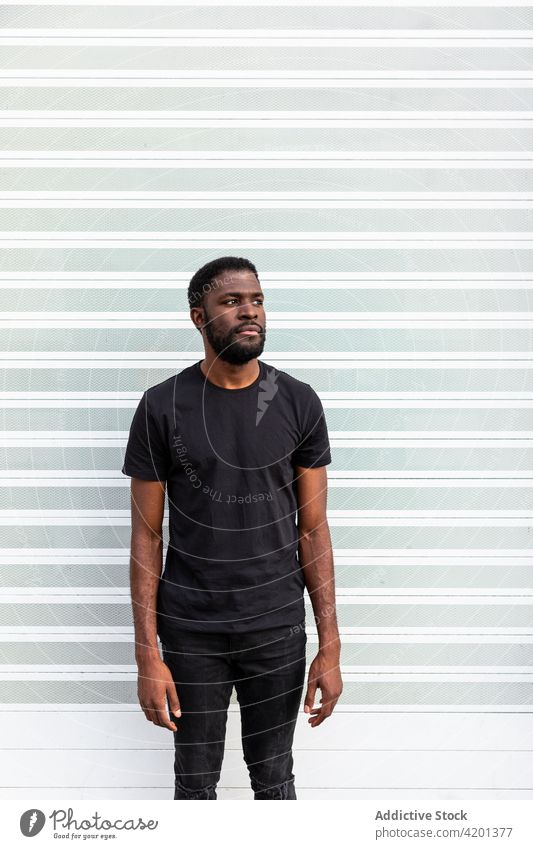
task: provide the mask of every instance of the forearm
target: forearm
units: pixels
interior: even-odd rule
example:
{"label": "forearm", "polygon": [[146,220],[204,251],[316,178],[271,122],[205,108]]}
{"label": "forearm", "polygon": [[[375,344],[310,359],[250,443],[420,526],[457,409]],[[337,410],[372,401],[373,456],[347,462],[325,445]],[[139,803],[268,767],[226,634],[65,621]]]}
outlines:
{"label": "forearm", "polygon": [[157,593],[162,570],[162,540],[160,535],[142,531],[132,535],[130,565],[130,582],[135,638],[135,655],[138,666],[148,660],[160,657],[157,641]]}
{"label": "forearm", "polygon": [[333,556],[330,533],[327,522],[323,522],[319,527],[307,533],[299,532],[299,561],[304,574],[305,584],[311,600],[318,633],[320,651],[326,649],[330,652],[340,653],[340,641],[337,623]]}

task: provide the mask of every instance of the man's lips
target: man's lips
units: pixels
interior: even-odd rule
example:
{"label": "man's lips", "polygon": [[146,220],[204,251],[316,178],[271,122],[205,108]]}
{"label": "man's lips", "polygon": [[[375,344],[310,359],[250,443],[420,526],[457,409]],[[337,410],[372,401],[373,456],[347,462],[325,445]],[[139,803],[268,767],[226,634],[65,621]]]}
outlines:
{"label": "man's lips", "polygon": [[260,327],[252,325],[248,325],[238,331],[236,331],[238,335],[257,335],[260,331]]}

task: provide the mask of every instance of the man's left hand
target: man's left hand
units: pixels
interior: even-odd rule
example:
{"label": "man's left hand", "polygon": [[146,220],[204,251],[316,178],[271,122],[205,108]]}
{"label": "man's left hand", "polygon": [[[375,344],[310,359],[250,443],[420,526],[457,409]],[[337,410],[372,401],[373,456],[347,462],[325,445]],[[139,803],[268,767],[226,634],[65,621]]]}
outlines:
{"label": "man's left hand", "polygon": [[[304,712],[311,715],[308,721],[312,728],[320,725],[333,711],[343,689],[343,684],[340,669],[338,652],[332,652],[320,649],[310,666],[308,677],[308,686],[304,706]],[[321,691],[320,707],[313,708],[317,686]]]}

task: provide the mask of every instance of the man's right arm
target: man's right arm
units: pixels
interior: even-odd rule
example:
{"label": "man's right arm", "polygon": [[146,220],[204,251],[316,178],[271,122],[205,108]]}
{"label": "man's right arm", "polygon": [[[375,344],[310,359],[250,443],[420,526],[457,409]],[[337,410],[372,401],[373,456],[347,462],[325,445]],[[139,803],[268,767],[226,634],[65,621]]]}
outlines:
{"label": "man's right arm", "polygon": [[156,724],[174,731],[176,726],[169,717],[167,711],[167,695],[172,713],[180,712],[180,705],[170,670],[161,658],[157,643],[157,593],[162,571],[162,528],[165,499],[165,482],[131,477],[131,521],[132,525],[130,567],[130,581],[135,637],[135,656],[138,669],[138,697],[146,718]]}

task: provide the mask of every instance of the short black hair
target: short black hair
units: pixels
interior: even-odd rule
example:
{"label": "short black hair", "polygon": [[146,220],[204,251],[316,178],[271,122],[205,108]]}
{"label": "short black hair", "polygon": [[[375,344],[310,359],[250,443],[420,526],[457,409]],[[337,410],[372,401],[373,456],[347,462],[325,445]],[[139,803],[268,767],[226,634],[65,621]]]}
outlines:
{"label": "short black hair", "polygon": [[191,279],[188,288],[188,296],[189,308],[196,306],[204,306],[204,296],[210,290],[213,279],[222,272],[228,270],[248,270],[254,273],[259,282],[257,270],[254,264],[246,258],[240,257],[227,256],[212,260],[197,270]]}

